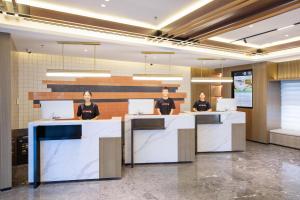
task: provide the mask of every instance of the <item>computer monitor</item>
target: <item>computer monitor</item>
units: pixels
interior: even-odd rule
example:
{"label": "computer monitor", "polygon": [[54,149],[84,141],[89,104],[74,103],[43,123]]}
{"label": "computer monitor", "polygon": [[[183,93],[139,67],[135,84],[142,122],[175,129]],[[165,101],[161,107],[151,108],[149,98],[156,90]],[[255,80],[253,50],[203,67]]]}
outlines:
{"label": "computer monitor", "polygon": [[52,101],[42,101],[40,102],[41,106],[41,111],[42,115],[41,118],[44,119],[70,119],[74,118],[74,104],[72,100],[63,100],[59,101],[56,100]]}
{"label": "computer monitor", "polygon": [[154,110],[154,99],[129,99],[128,109],[128,113],[131,114],[135,115],[138,114],[153,114]]}
{"label": "computer monitor", "polygon": [[233,98],[220,98],[218,99],[217,100],[216,111],[236,111],[237,109],[236,100]]}

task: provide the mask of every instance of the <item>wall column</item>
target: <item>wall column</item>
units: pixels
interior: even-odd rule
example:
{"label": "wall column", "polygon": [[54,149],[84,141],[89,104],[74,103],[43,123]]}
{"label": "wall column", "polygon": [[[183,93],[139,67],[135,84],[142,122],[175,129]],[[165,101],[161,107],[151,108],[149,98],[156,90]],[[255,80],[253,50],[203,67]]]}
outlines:
{"label": "wall column", "polygon": [[0,33],[0,190],[10,189],[12,186],[12,160],[11,137],[11,100],[12,88],[11,86],[12,82],[11,78],[12,68],[12,60],[11,58],[13,47],[10,35],[5,33]]}

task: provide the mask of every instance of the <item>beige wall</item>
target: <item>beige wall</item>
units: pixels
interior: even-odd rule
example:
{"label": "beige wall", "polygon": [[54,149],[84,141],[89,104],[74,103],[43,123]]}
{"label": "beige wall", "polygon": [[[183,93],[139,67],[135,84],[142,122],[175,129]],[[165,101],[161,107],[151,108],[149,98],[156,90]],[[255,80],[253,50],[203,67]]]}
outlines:
{"label": "beige wall", "polygon": [[[18,54],[19,80],[19,128],[26,128],[28,123],[28,122],[39,119],[40,115],[40,109],[34,109],[32,101],[28,101],[28,92],[31,91],[51,91],[45,87],[47,85],[42,84],[42,80],[51,79],[45,75],[47,69],[62,69],[62,56],[58,55],[37,54],[33,53],[31,54],[20,52]],[[111,70],[113,76],[130,76],[135,73],[145,73],[144,68],[144,63],[130,62],[97,59],[96,64],[96,69]],[[178,74],[182,74],[184,77],[183,81],[179,82],[181,86],[178,88],[178,92],[187,92],[187,97],[185,100],[185,104],[182,103],[181,110],[190,110],[190,67],[171,66],[171,73]],[[65,69],[94,69],[94,60],[90,58],[76,57],[65,57]],[[147,73],[169,73],[169,66],[165,65],[154,65],[147,67]]]}

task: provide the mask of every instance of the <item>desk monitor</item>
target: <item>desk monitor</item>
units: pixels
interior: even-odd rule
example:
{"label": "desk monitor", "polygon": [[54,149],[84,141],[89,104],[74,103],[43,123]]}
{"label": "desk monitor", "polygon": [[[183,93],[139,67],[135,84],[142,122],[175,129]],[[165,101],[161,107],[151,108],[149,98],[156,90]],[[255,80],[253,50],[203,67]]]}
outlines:
{"label": "desk monitor", "polygon": [[129,99],[128,109],[128,113],[131,114],[153,114],[154,112],[154,99]]}
{"label": "desk monitor", "polygon": [[216,111],[236,111],[237,109],[236,100],[232,98],[219,98],[217,101]]}
{"label": "desk monitor", "polygon": [[70,119],[74,118],[74,105],[72,100],[63,100],[59,101],[41,101],[41,107],[42,119]]}

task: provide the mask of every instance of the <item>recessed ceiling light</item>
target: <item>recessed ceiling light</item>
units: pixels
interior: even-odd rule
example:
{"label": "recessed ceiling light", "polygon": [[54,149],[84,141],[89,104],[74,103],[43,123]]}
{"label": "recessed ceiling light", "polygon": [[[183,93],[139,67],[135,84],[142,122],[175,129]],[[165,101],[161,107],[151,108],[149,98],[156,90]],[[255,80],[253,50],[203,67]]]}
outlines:
{"label": "recessed ceiling light", "polygon": [[287,35],[286,33],[285,37],[289,37],[288,33]]}
{"label": "recessed ceiling light", "polygon": [[254,26],[252,25],[247,26],[250,28],[251,28]]}
{"label": "recessed ceiling light", "polygon": [[109,2],[111,0],[106,0],[104,1]]}
{"label": "recessed ceiling light", "polygon": [[105,4],[101,4],[101,8],[102,6],[103,8],[107,6]]}

